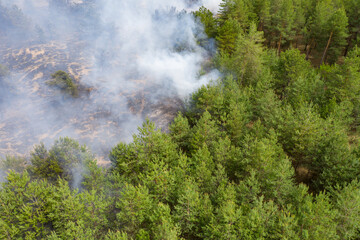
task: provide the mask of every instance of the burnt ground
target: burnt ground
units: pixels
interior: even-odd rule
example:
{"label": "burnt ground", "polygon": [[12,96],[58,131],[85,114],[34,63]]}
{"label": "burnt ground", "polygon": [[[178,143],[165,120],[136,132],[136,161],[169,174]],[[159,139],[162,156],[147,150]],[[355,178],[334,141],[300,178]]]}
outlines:
{"label": "burnt ground", "polygon": [[[129,141],[136,128],[141,122],[146,117],[155,122],[158,127],[166,130],[169,123],[183,106],[182,100],[176,97],[164,96],[153,97],[154,90],[158,87],[140,76],[129,77],[128,81],[136,88],[129,90],[126,86],[122,89],[104,91],[97,86],[93,86],[83,79],[92,78],[93,66],[86,53],[84,43],[69,41],[60,43],[54,41],[44,44],[36,44],[21,48],[10,48],[0,44],[0,64],[6,65],[11,71],[12,75],[7,81],[9,87],[3,103],[0,107],[0,157],[9,154],[28,154],[36,143],[43,142],[50,146],[59,136],[67,136],[72,137],[89,146],[100,158],[105,159],[110,148],[120,140]],[[74,99],[45,84],[56,70],[64,70],[70,74],[79,87],[80,96]]]}

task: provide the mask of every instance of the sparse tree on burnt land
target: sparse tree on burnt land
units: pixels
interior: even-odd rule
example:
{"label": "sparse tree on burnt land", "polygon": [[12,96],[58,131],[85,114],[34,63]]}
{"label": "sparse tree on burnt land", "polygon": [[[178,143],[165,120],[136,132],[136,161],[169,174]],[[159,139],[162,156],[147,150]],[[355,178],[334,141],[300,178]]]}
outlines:
{"label": "sparse tree on burnt land", "polygon": [[51,75],[51,80],[47,82],[49,85],[58,87],[60,89],[66,93],[74,97],[78,97],[78,87],[76,83],[75,84],[72,78],[71,78],[69,74],[65,72],[60,70]]}

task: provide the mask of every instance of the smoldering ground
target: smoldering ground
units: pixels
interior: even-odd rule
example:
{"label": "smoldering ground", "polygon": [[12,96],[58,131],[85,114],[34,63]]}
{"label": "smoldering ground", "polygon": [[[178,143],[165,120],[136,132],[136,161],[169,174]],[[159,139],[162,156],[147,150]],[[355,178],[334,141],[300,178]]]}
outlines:
{"label": "smoldering ground", "polygon": [[[8,66],[11,74],[2,80],[1,86],[0,121],[0,154],[28,153],[33,145],[42,141],[48,145],[61,136],[68,136],[86,144],[99,155],[106,156],[110,148],[120,141],[129,141],[145,117],[149,117],[164,127],[179,109],[183,99],[200,86],[217,77],[217,70],[211,71],[199,76],[202,65],[209,56],[212,46],[199,47],[197,43],[198,39],[205,38],[201,25],[195,21],[190,11],[196,9],[203,4],[216,12],[219,1],[142,0],[124,1],[109,0],[75,1],[47,0],[18,0],[14,1],[0,0],[1,10],[0,64]],[[73,98],[46,84],[51,74],[58,70],[69,72],[79,87],[81,95],[77,98]]]}

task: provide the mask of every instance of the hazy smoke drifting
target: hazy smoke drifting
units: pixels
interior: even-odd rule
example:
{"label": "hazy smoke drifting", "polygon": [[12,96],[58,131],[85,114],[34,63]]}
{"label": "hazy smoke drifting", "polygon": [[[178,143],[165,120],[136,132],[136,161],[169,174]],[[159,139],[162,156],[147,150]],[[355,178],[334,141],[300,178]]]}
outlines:
{"label": "hazy smoke drifting", "polygon": [[[15,152],[27,152],[32,145],[43,141],[48,144],[60,136],[68,136],[87,144],[100,155],[119,141],[128,141],[146,114],[151,116],[150,112],[142,111],[145,105],[165,104],[168,97],[184,98],[197,88],[211,79],[217,78],[217,70],[200,75],[201,66],[208,57],[210,46],[205,49],[197,45],[197,39],[204,38],[202,27],[197,23],[189,12],[203,5],[214,11],[217,11],[220,0],[197,1],[185,0],[134,0],[130,1],[120,0],[66,1],[37,0],[2,0],[0,4],[3,8],[12,9],[14,3],[20,8],[13,10],[19,14],[20,22],[26,22],[26,28],[14,20],[6,21],[6,27],[0,28],[3,33],[3,40],[7,42],[7,46],[0,45],[0,63],[8,66],[12,72],[11,80],[3,80],[2,92],[6,88],[6,97],[0,98],[0,155]],[[77,99],[66,97],[45,84],[53,71],[70,69],[75,65],[84,66],[78,82],[89,90]],[[40,57],[29,54],[35,59],[27,59],[26,54],[13,57],[9,52],[16,48],[38,49]],[[32,63],[36,65],[39,61],[45,61],[36,68],[31,68]],[[56,48],[56,55],[49,57],[52,48]],[[20,63],[27,60],[26,64]]]}

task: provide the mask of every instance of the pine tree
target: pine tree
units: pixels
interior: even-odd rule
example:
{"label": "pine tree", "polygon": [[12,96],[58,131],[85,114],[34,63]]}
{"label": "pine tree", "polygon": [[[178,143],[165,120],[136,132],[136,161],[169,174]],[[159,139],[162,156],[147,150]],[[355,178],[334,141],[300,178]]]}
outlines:
{"label": "pine tree", "polygon": [[199,8],[199,10],[194,13],[195,17],[197,17],[201,22],[204,26],[204,30],[208,37],[211,38],[215,38],[217,34],[217,25],[216,20],[212,12],[208,9],[203,6]]}
{"label": "pine tree", "polygon": [[233,74],[234,78],[237,79],[240,85],[247,86],[251,83],[257,80],[262,70],[262,59],[263,49],[262,45],[263,39],[263,33],[256,30],[256,25],[252,23],[249,29],[247,34],[240,33],[237,38],[236,42],[234,46],[234,51],[231,56],[224,54],[220,56],[220,65],[228,71]]}
{"label": "pine tree", "polygon": [[[314,13],[312,17],[308,24],[309,34],[312,41],[310,42],[316,42],[316,49],[321,52],[322,52],[322,56],[320,64],[326,63],[328,58],[330,63],[334,63],[341,54],[343,49],[346,44],[346,39],[348,35],[348,19],[345,11],[343,7],[335,1],[329,0],[322,0],[317,3]],[[312,44],[310,44],[308,51],[308,56],[310,49]]]}
{"label": "pine tree", "polygon": [[180,148],[182,150],[186,152],[190,150],[188,144],[190,136],[190,126],[187,118],[185,117],[179,112],[177,116],[169,126],[170,134],[173,140]]}
{"label": "pine tree", "polygon": [[338,185],[333,189],[331,191],[331,197],[334,199],[332,200],[337,211],[337,231],[341,239],[354,239],[358,235],[360,228],[360,209],[359,205],[360,197],[360,185],[358,180],[351,181],[352,182],[341,187]]}
{"label": "pine tree", "polygon": [[148,234],[148,229],[150,222],[150,218],[153,207],[153,201],[148,189],[144,186],[134,186],[126,184],[122,191],[122,196],[117,200],[116,205],[118,212],[116,215],[116,223],[117,227],[127,233],[130,237],[134,238],[138,235],[144,235]]}
{"label": "pine tree", "polygon": [[225,20],[223,24],[220,25],[218,29],[218,33],[216,39],[218,44],[218,48],[221,53],[223,54],[227,54],[231,55],[234,52],[238,35],[242,32],[240,23],[232,18],[228,18],[230,19]]}
{"label": "pine tree", "polygon": [[211,153],[212,151],[214,142],[217,141],[222,134],[221,132],[217,126],[215,121],[213,121],[211,116],[209,112],[205,111],[203,115],[192,129],[192,135],[190,141],[192,152],[194,152],[199,149],[205,144],[206,144],[210,151]]}
{"label": "pine tree", "polygon": [[175,223],[174,222],[171,215],[170,207],[161,203],[159,203],[152,214],[150,218],[151,222],[152,235],[152,239],[159,240],[167,239],[171,240],[175,240],[179,239],[179,235],[180,233],[179,229]]}
{"label": "pine tree", "polygon": [[175,207],[174,217],[176,221],[179,225],[181,230],[181,237],[188,238],[188,239],[195,238],[199,231],[200,226],[199,225],[199,219],[200,209],[202,208],[201,203],[199,191],[196,183],[189,179],[188,179],[183,183],[182,192],[180,196],[179,195],[178,203]]}
{"label": "pine tree", "polygon": [[355,46],[359,43],[358,36],[360,32],[360,2],[355,0],[343,0],[346,13],[348,17],[349,27],[349,32],[350,34],[347,41],[348,41],[344,54],[344,56],[347,56],[347,53]]}

